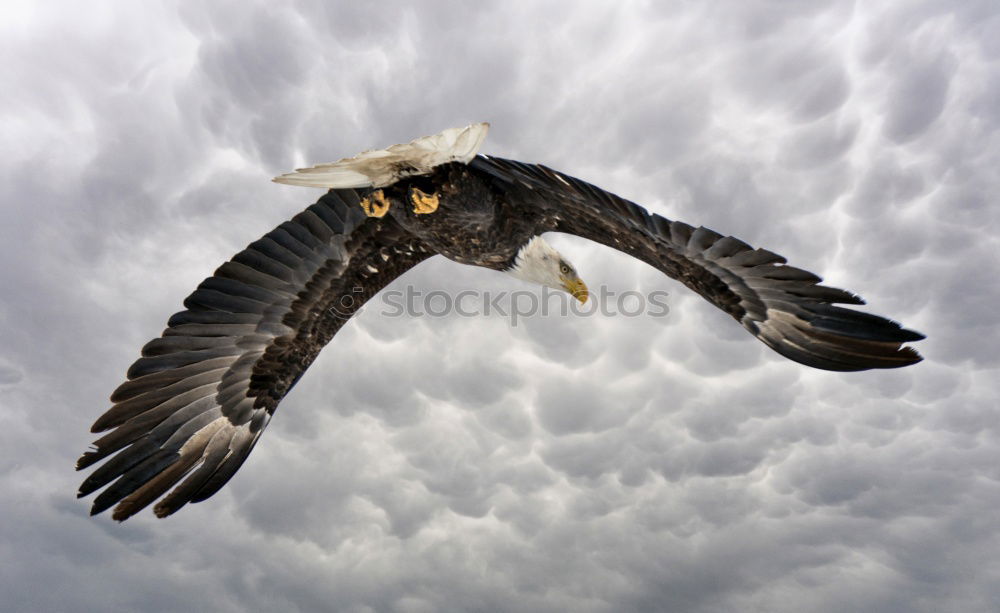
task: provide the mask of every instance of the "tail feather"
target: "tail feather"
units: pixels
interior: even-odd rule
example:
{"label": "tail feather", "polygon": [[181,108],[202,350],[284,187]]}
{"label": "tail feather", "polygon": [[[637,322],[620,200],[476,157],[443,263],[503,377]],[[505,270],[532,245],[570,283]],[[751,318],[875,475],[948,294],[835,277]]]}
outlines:
{"label": "tail feather", "polygon": [[326,188],[348,188],[383,187],[409,176],[428,174],[437,166],[452,162],[468,163],[478,152],[488,132],[489,123],[479,123],[460,128],[448,129],[434,135],[419,138],[409,143],[394,145],[383,150],[367,151],[350,158],[300,169],[274,178],[275,182],[291,185]]}

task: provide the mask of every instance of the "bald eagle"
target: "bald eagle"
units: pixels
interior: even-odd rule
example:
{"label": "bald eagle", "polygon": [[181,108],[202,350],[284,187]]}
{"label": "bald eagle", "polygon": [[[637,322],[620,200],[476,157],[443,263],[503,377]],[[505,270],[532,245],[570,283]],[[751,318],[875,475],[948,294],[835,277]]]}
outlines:
{"label": "bald eagle", "polygon": [[489,126],[477,124],[277,177],[279,183],[327,188],[319,200],[224,263],[183,302],[186,309],[171,316],[162,335],[146,344],[111,397],[112,407],[95,421],[92,432],[107,432],[77,462],[78,471],[112,456],[80,485],[81,498],[107,486],[93,501],[92,515],[116,505],[112,518],[123,521],[156,500],[154,513],[161,518],[213,495],[235,474],[258,440],[280,402],[349,317],[390,282],[433,255],[440,255],[459,263],[507,272],[515,277],[565,291],[585,302],[589,292],[572,264],[540,237],[545,232],[566,232],[612,247],[651,265],[695,291],[781,355],[811,367],[839,371],[903,367],[922,359],[907,343],[924,337],[888,319],[835,305],[864,303],[853,293],[821,285],[819,276],[785,264],[785,258],[732,237],[651,214],[632,202],[548,167],[477,154]]}

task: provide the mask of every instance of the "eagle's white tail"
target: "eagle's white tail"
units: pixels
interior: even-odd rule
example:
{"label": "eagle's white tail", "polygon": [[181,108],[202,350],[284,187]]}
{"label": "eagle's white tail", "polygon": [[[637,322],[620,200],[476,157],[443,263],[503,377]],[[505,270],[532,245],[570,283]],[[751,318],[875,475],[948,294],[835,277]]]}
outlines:
{"label": "eagle's white tail", "polygon": [[353,157],[301,169],[273,178],[275,182],[300,186],[330,188],[343,188],[384,187],[408,176],[427,174],[436,166],[455,161],[467,163],[476,155],[486,136],[490,124],[483,122],[460,128],[447,129],[435,135],[418,138],[406,144],[393,145],[384,150],[366,151]]}

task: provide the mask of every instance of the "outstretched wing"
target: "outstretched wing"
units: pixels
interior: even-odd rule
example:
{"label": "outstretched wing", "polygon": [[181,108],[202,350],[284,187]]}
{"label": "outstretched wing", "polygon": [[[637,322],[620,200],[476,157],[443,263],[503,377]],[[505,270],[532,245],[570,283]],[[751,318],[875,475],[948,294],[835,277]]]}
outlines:
{"label": "outstretched wing", "polygon": [[847,371],[907,366],[922,359],[916,351],[901,344],[925,338],[920,334],[903,328],[896,322],[834,304],[865,304],[857,295],[838,289],[819,285],[819,276],[785,264],[786,259],[765,249],[755,249],[737,238],[723,236],[704,227],[696,228],[652,214],[636,204],[580,180],[545,167],[479,155],[469,164],[473,169],[486,173],[511,203],[543,209],[540,231],[554,231],[571,233],[620,250],[647,263],[678,280],[739,321],[751,333],[779,353],[798,362],[821,369]]}
{"label": "outstretched wing", "polygon": [[111,483],[94,501],[92,515],[117,505],[112,517],[123,521],[178,485],[154,507],[160,518],[174,512],[187,503],[205,500],[219,490],[233,475],[251,451],[279,403],[345,321],[371,296],[432,253],[389,218],[365,218],[355,189],[330,190],[318,202],[253,243],[215,271],[183,302],[186,309],[172,316],[162,336],[149,342],[127,373],[128,380],[111,395],[112,407],[93,424],[92,432],[112,431],[94,442],[95,450],[84,453],[76,467],[81,470],[116,453],[81,484],[79,496],[85,496]]}

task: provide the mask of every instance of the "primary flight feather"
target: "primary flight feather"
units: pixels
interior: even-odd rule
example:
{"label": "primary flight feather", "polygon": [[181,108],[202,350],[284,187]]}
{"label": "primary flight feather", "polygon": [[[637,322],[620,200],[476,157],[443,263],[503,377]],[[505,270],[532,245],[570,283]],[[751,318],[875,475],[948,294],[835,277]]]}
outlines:
{"label": "primary flight feather", "polygon": [[434,254],[457,262],[507,272],[518,278],[566,291],[586,302],[588,291],[572,264],[540,237],[545,232],[567,232],[612,247],[648,263],[701,295],[778,353],[810,367],[839,371],[902,367],[922,360],[916,351],[902,344],[924,338],[888,319],[835,305],[864,303],[852,293],[820,285],[818,276],[786,264],[783,257],[705,228],[668,220],[588,183],[545,167],[477,154],[487,132],[487,124],[477,124],[277,177],[274,181],[329,189],[317,202],[250,245],[216,270],[184,302],[185,309],[170,318],[162,336],[147,343],[122,384],[110,395],[113,406],[94,423],[92,432],[106,432],[76,464],[79,470],[107,460],[80,485],[79,497],[104,489],[93,502],[92,515],[114,506],[113,517],[122,521],[158,499],[153,511],[162,518],[216,493],[244,462],[282,399],[353,312],[393,280]]}

